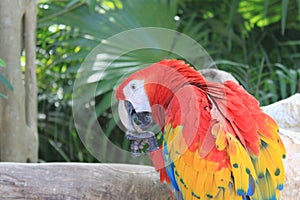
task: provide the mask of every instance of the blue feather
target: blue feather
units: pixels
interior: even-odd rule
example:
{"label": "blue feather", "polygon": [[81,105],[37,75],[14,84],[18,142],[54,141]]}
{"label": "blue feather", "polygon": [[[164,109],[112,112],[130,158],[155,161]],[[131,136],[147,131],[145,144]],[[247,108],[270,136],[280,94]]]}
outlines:
{"label": "blue feather", "polygon": [[254,194],[255,190],[255,182],[252,176],[249,174],[249,184],[248,188],[247,195],[252,196]]}
{"label": "blue feather", "polygon": [[169,165],[165,166],[166,170],[166,172],[171,182],[174,189],[178,191],[179,191],[179,188],[175,177],[174,170],[174,165],[172,161],[170,160],[169,155],[169,151],[168,153],[166,142],[164,142],[163,151],[162,149],[164,161]]}

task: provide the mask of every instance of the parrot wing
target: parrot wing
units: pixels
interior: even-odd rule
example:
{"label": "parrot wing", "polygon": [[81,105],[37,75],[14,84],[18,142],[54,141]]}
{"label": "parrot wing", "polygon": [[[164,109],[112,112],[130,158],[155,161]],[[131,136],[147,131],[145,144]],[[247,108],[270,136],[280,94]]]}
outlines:
{"label": "parrot wing", "polygon": [[179,191],[184,199],[247,199],[247,195],[253,199],[270,199],[277,198],[283,184],[284,174],[282,162],[285,152],[283,145],[278,135],[278,128],[275,122],[268,116],[262,112],[256,99],[247,93],[243,88],[232,81],[228,81],[223,85],[209,84],[204,88],[197,85],[187,85],[176,92],[166,111],[166,121],[162,149],[165,171],[174,189]]}

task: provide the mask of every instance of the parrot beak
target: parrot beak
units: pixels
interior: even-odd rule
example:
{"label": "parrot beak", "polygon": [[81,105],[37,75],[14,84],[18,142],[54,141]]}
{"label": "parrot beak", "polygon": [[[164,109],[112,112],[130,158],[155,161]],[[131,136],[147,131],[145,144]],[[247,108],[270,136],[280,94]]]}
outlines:
{"label": "parrot beak", "polygon": [[126,136],[128,140],[131,140],[131,147],[132,155],[136,156],[140,155],[140,149],[143,149],[144,146],[147,142],[149,145],[149,149],[148,147],[147,152],[150,152],[158,149],[158,145],[156,140],[155,133],[148,129],[154,127],[155,123],[152,117],[152,113],[147,111],[139,112],[137,113],[131,102],[124,100],[126,101],[119,101],[118,110],[120,119],[122,123],[125,127],[127,129]]}
{"label": "parrot beak", "polygon": [[133,132],[141,133],[152,127],[154,124],[154,120],[153,120],[151,111],[147,111],[139,112],[137,113],[131,102],[124,100],[126,101],[120,101],[118,107],[120,119],[123,124],[128,131]]}

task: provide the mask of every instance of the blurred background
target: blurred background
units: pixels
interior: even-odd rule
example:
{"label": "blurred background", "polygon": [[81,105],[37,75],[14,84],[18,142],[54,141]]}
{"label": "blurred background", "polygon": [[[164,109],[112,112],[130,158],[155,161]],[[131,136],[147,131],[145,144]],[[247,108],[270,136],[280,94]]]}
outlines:
{"label": "blurred background", "polygon": [[[69,1],[57,0],[38,0],[37,33],[37,67],[38,103],[39,162],[61,161],[70,162],[98,162],[86,149],[79,138],[75,128],[72,113],[72,93],[77,71],[83,61],[92,49],[109,37],[127,30],[142,27],[160,27],[167,28],[181,32],[189,36],[201,44],[217,64],[218,68],[229,72],[252,94],[260,101],[261,105],[267,105],[289,96],[300,91],[300,1],[294,0],[227,0],[223,1],[203,0],[103,0],[73,0]],[[160,60],[166,56],[165,52],[131,52],[116,61],[110,73],[106,73],[102,83],[96,90],[95,106],[98,120],[101,124],[105,124],[104,133],[116,145],[124,149],[129,149],[129,142],[125,139],[124,134],[116,125],[111,113],[111,97],[114,85],[125,72],[133,69],[137,70],[140,64]],[[99,151],[108,151],[103,147],[99,147]]]}

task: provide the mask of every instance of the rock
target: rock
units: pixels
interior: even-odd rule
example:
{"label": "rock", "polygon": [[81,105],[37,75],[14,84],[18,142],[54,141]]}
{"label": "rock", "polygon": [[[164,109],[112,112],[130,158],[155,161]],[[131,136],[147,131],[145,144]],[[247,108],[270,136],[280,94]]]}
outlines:
{"label": "rock", "polygon": [[[292,140],[290,136],[282,135],[281,134],[281,138],[285,146],[287,152],[286,155],[287,155],[285,160],[284,158],[284,162],[285,174],[286,174],[285,179],[284,188],[282,192],[281,193],[281,199],[284,200],[293,200],[300,196],[300,170],[299,172],[300,166],[300,144],[294,143],[293,138]],[[292,131],[289,131],[284,134],[287,134]]]}
{"label": "rock", "polygon": [[227,80],[231,80],[237,83],[238,85],[238,81],[229,73],[222,70],[221,70],[210,68],[206,69],[202,69],[198,71],[205,77],[207,81],[214,82],[222,83],[226,81]]}
{"label": "rock", "polygon": [[[293,131],[300,132],[300,94],[298,93],[286,99],[277,102],[267,106],[261,108],[268,114],[273,117],[272,118],[276,120],[280,128],[282,128]],[[297,139],[299,142],[300,140],[300,133]]]}

